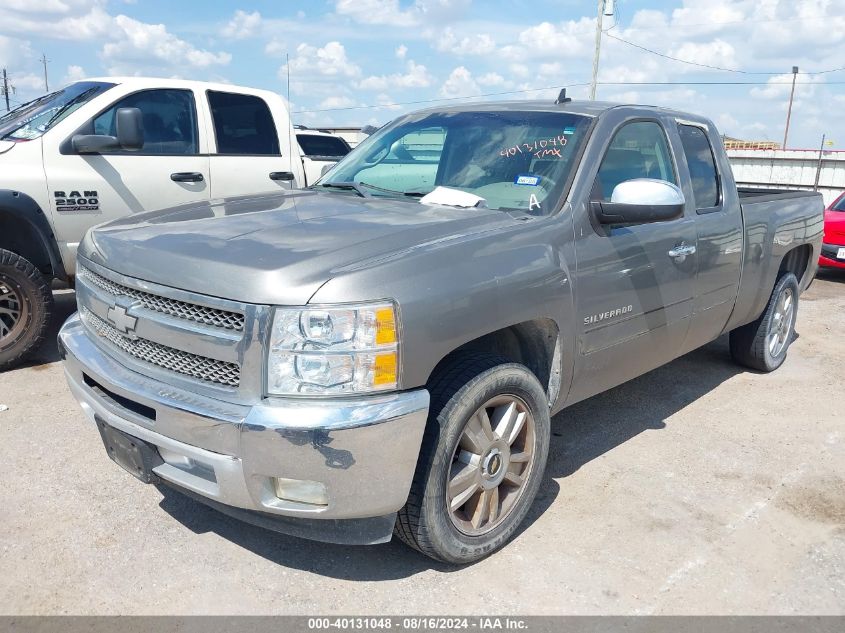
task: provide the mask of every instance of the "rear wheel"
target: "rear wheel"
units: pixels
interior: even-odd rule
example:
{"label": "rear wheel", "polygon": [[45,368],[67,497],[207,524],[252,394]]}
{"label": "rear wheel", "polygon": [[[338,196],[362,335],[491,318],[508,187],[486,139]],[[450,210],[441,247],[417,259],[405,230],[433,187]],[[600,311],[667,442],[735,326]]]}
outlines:
{"label": "rear wheel", "polygon": [[525,367],[495,356],[485,354],[465,357],[454,363],[431,384],[432,405],[417,470],[407,504],[399,513],[396,532],[401,540],[430,557],[450,563],[470,563],[489,555],[510,540],[528,512],[541,482],[549,447],[549,410],[547,397],[537,378]]}
{"label": "rear wheel", "polygon": [[755,321],[734,330],[730,334],[730,348],[733,359],[738,363],[759,371],[770,372],[775,370],[785,361],[788,349],[794,337],[794,329],[797,316],[799,289],[797,278],[791,273],[785,273],[778,279],[768,304],[762,315]]}
{"label": "rear wheel", "polygon": [[40,346],[44,339],[49,324],[53,301],[51,291],[46,279],[32,263],[16,254],[0,248],[0,372],[15,365]]}

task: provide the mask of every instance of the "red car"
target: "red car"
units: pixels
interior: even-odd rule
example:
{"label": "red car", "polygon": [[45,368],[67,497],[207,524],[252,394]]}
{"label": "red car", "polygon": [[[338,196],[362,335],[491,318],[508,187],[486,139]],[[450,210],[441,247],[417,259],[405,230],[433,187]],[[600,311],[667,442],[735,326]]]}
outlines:
{"label": "red car", "polygon": [[845,191],[825,210],[824,225],[824,235],[821,253],[818,264],[823,267],[832,267],[845,269]]}

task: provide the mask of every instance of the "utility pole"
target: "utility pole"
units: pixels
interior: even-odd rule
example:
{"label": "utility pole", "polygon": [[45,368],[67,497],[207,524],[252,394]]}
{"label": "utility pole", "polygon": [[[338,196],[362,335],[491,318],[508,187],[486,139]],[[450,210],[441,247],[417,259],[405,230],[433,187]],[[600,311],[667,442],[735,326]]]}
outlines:
{"label": "utility pole", "polygon": [[796,80],[797,75],[799,70],[798,66],[792,66],[792,72],[793,76],[787,116],[782,149],[787,150],[787,141],[789,129],[794,96]]}
{"label": "utility pole", "polygon": [[823,163],[823,154],[825,145],[830,146],[834,146],[834,140],[826,140],[826,136],[827,135],[823,134],[819,152],[819,156],[816,173],[814,187],[814,191],[817,191],[818,189]]}
{"label": "utility pole", "polygon": [[46,58],[46,54],[42,52],[42,58],[38,61],[41,61],[43,65],[44,75],[45,92],[49,92],[48,76],[47,69],[47,64],[50,60]]}
{"label": "utility pole", "polygon": [[595,47],[591,82],[590,89],[589,99],[594,101],[596,97],[597,78],[598,72],[600,53],[602,28],[605,0],[598,0],[597,17],[595,40]]}
{"label": "utility pole", "polygon": [[[6,68],[3,68],[2,75],[3,75],[2,94],[4,95],[7,112],[10,111],[10,104],[9,100],[10,86],[8,80]],[[13,85],[10,90],[14,90]]]}

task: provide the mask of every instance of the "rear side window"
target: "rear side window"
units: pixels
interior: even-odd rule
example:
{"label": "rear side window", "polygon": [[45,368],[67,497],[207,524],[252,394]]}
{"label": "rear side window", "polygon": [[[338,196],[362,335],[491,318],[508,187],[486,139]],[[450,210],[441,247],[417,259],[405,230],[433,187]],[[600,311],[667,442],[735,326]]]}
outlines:
{"label": "rear side window", "polygon": [[280,155],[278,137],[271,113],[266,103],[261,98],[249,95],[208,91],[208,98],[213,120],[218,154]]}
{"label": "rear side window", "polygon": [[326,136],[311,134],[297,134],[297,139],[302,151],[307,156],[343,157],[351,150],[344,140],[338,137]]}
{"label": "rear side window", "polygon": [[100,114],[93,121],[94,134],[116,136],[115,114],[119,108],[139,108],[142,114],[144,137],[143,153],[169,155],[185,155],[198,153],[197,117],[194,98],[192,91],[169,89],[156,89],[143,91],[128,95]]}
{"label": "rear side window", "polygon": [[634,179],[645,178],[661,180],[678,185],[666,136],[661,125],[654,121],[635,121],[625,125],[616,132],[602,161],[591,195],[592,200],[609,201],[616,186],[623,182]]}
{"label": "rear side window", "polygon": [[705,132],[702,128],[695,126],[680,124],[679,131],[692,183],[696,208],[703,209],[717,207],[719,203],[719,180],[712,148]]}

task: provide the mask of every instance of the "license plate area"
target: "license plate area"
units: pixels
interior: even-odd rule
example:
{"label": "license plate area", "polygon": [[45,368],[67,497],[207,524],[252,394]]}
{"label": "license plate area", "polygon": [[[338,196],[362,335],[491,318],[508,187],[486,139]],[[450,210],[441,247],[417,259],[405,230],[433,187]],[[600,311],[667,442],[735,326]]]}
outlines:
{"label": "license plate area", "polygon": [[845,260],[845,247],[840,247],[838,250],[837,255],[837,259]]}
{"label": "license plate area", "polygon": [[158,483],[159,479],[152,469],[164,463],[158,451],[154,446],[135,437],[127,434],[109,425],[97,417],[95,421],[109,457],[126,471],[145,483]]}

